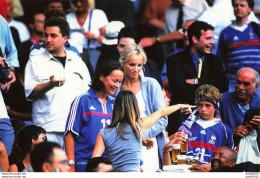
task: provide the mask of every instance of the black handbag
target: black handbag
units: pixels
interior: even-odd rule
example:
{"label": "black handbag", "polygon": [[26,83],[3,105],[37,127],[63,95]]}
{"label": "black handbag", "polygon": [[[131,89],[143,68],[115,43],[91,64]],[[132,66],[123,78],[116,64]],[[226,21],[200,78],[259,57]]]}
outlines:
{"label": "black handbag", "polygon": [[[9,71],[9,67],[7,62],[6,61],[2,61],[4,62],[4,68],[1,63],[0,65],[0,83],[4,84],[5,83],[11,81],[11,78],[8,77],[10,73]],[[0,57],[3,57],[3,54],[2,51],[0,46]]]}

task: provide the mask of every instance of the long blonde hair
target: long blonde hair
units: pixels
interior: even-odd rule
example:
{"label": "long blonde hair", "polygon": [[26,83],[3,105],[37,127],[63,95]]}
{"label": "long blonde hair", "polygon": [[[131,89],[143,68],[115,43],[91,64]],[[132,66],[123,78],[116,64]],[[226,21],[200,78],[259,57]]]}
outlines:
{"label": "long blonde hair", "polygon": [[140,137],[140,132],[137,127],[137,122],[140,126],[140,120],[139,122],[140,116],[139,109],[136,97],[135,96],[132,92],[127,90],[123,90],[117,95],[114,106],[112,118],[112,123],[106,129],[118,127],[116,126],[120,123],[118,130],[118,136],[125,140],[124,134],[128,132],[124,132],[127,125],[130,125],[137,139],[141,138]]}

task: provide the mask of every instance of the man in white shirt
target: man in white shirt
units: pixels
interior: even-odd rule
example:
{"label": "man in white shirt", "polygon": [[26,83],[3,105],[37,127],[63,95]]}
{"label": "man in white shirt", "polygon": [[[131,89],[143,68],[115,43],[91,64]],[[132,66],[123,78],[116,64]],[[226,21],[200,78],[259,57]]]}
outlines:
{"label": "man in white shirt", "polygon": [[66,21],[58,18],[54,18],[46,21],[44,29],[45,37],[45,43],[46,49],[40,54],[30,57],[25,69],[25,81],[24,85],[25,89],[25,93],[28,100],[32,100],[33,105],[32,114],[34,124],[42,127],[47,131],[46,135],[50,141],[56,142],[63,146],[63,136],[65,129],[66,120],[69,112],[71,103],[76,96],[86,91],[89,87],[90,80],[91,80],[88,69],[80,57],[74,52],[65,50],[64,45],[68,39],[69,31],[69,26]]}

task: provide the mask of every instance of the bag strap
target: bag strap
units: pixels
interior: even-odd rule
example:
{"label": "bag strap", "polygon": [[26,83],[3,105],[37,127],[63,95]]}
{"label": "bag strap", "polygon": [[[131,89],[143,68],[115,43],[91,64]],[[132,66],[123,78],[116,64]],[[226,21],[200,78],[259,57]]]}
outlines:
{"label": "bag strap", "polygon": [[260,30],[259,25],[255,22],[251,22],[252,27],[254,31],[257,35],[259,38],[260,41]]}
{"label": "bag strap", "polygon": [[[89,23],[88,30],[90,33],[91,27],[92,13],[94,11],[92,9],[88,9],[90,10],[89,19]],[[90,42],[92,40],[88,39],[88,44],[87,42],[88,46],[88,48],[89,50]]]}

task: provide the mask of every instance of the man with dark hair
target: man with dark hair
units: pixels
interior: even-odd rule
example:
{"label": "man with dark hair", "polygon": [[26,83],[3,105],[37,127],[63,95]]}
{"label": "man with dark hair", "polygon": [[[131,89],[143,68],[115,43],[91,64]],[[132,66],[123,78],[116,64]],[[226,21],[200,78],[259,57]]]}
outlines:
{"label": "man with dark hair", "polygon": [[36,172],[69,172],[69,167],[66,154],[59,144],[51,142],[44,142],[37,144],[33,149],[30,154],[31,165],[35,173]]}
{"label": "man with dark hair", "polygon": [[[198,87],[205,84],[209,84],[214,86],[220,90],[220,92],[224,92],[228,90],[228,82],[227,77],[224,72],[223,64],[222,64],[220,59],[215,55],[210,53],[212,47],[214,43],[213,38],[213,27],[205,22],[199,21],[195,21],[189,26],[188,31],[188,36],[190,47],[186,49],[182,52],[175,54],[169,57],[166,62],[167,64],[167,71],[168,81],[172,91],[171,101],[173,105],[174,104],[183,103],[194,104],[195,98],[195,92]],[[173,113],[172,125],[168,125],[168,129],[169,135],[175,133],[182,122],[179,117],[180,113],[178,112]]]}
{"label": "man with dark hair", "polygon": [[[232,24],[227,27],[221,32],[218,46],[217,55],[221,57],[224,63],[226,72],[229,80],[229,92],[235,91],[236,74],[239,69],[243,67],[250,67],[254,69],[259,72],[260,70],[260,25],[254,22],[250,22],[249,15],[253,10],[254,4],[254,0],[232,0],[232,3],[236,20],[232,22]],[[260,89],[256,90],[256,94],[260,97]]]}
{"label": "man with dark hair", "polygon": [[86,172],[107,172],[112,170],[113,169],[112,164],[112,163],[108,158],[100,157],[93,157],[95,158],[91,158],[88,162],[85,169]]}
{"label": "man with dark hair", "polygon": [[52,18],[45,22],[44,31],[46,49],[41,53],[30,57],[25,69],[25,83],[24,81],[25,92],[27,99],[32,101],[33,108],[32,109],[32,116],[34,124],[42,127],[46,130],[46,134],[49,140],[58,143],[63,147],[65,126],[70,106],[74,98],[79,94],[86,91],[89,88],[90,78],[89,72],[85,64],[79,56],[74,52],[65,50],[64,45],[68,39],[69,31],[68,23],[64,20],[59,18]]}
{"label": "man with dark hair", "polygon": [[63,10],[63,5],[62,0],[48,0],[46,1],[45,12],[46,14],[52,11],[53,10],[58,10],[63,11],[64,9]]}

